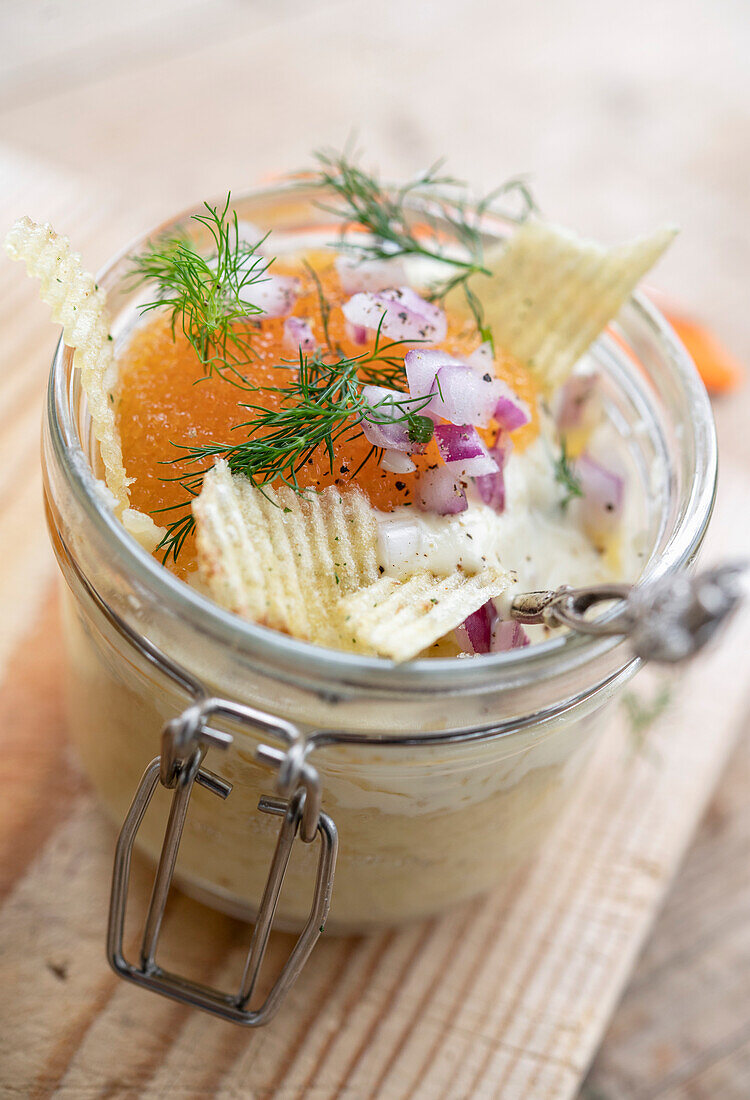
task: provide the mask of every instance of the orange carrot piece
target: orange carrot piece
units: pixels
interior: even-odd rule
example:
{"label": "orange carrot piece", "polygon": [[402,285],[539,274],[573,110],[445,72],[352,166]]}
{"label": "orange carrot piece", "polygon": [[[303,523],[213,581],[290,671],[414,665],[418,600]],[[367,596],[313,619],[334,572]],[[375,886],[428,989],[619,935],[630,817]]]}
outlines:
{"label": "orange carrot piece", "polygon": [[665,315],[695,363],[699,373],[709,393],[718,394],[728,392],[739,387],[744,379],[744,368],[737,358],[704,326],[693,320],[665,309]]}

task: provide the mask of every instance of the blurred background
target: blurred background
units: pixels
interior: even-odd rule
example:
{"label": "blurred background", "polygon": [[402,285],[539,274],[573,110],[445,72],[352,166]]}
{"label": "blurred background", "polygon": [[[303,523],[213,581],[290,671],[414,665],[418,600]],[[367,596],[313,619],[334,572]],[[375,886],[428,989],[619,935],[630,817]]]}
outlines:
{"label": "blurred background", "polygon": [[[119,207],[116,226],[101,225],[88,236],[87,261],[98,264],[127,237],[179,208],[269,179],[283,170],[307,165],[312,148],[342,144],[354,132],[369,164],[380,165],[385,176],[401,178],[444,156],[449,169],[485,190],[512,174],[525,173],[545,214],[608,243],[674,221],[682,233],[652,281],[688,314],[708,326],[741,361],[750,362],[750,65],[750,6],[747,0],[539,0],[430,0],[317,0],[1,0],[0,22],[0,193],[22,163],[31,215],[47,217],[32,201],[37,177],[80,186],[100,210],[103,197]],[[750,815],[750,740],[741,741],[581,1092],[588,1099],[750,1097]],[[724,459],[745,467],[750,463],[748,390],[738,387],[717,396],[715,404]]]}

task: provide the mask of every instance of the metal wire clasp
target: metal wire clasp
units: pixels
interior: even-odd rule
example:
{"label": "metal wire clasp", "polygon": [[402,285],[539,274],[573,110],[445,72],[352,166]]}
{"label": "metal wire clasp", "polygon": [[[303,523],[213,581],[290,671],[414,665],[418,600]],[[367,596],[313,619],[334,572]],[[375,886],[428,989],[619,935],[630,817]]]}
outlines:
{"label": "metal wire clasp", "polygon": [[[556,590],[523,593],[513,599],[510,609],[511,617],[520,623],[564,626],[580,633],[597,636],[628,636],[633,651],[640,659],[674,663],[684,660],[703,648],[738,607],[743,596],[742,579],[747,567],[746,563],[730,563],[696,574],[682,572],[637,586],[616,583],[596,585],[575,589],[565,586]],[[604,619],[587,618],[587,611],[612,603],[616,606]]]}
{"label": "metal wire clasp", "polygon": [[[329,912],[338,841],[334,823],[322,810],[319,774],[310,764],[302,735],[293,725],[250,707],[222,699],[202,697],[163,727],[161,753],[148,765],[119,834],[113,872],[107,942],[108,959],[115,972],[126,979],[175,1000],[200,1008],[234,1022],[254,1028],[271,1020],[317,942]],[[257,761],[277,770],[276,788],[282,799],[260,797],[258,810],[283,818],[250,944],[247,958],[237,993],[224,993],[160,968],[156,960],[158,941],[193,786],[196,782],[223,799],[231,793],[231,784],[201,765],[210,746],[226,749],[233,741],[231,734],[209,727],[210,720],[219,716],[276,736],[285,749],[263,744],[256,750]],[[248,1007],[255,991],[292,848],[298,832],[303,842],[310,843],[319,835],[321,844],[311,910],[301,934],[274,985],[258,1009]],[[138,964],[127,961],[123,953],[123,939],[132,852],[136,835],[159,782],[174,793],[146,917]]]}

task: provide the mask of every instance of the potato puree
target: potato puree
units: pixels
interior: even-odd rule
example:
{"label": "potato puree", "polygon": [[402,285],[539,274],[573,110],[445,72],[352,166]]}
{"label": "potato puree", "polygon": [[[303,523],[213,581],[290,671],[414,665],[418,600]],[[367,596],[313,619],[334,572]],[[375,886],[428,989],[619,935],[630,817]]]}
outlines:
{"label": "potato puree", "polygon": [[[557,816],[573,782],[586,761],[596,721],[588,704],[555,723],[483,743],[412,747],[336,745],[314,751],[314,762],[321,776],[324,808],[339,829],[340,845],[328,931],[357,931],[424,917],[484,891],[525,865]],[[105,626],[93,624],[65,588],[64,620],[71,672],[67,680],[71,735],[87,772],[107,810],[119,827],[146,764],[157,750],[159,727],[185,704],[154,683],[144,669],[118,652],[123,643]],[[235,730],[235,743],[225,754],[212,750],[206,764],[235,785],[225,803],[196,785],[181,844],[176,876],[184,888],[237,915],[251,916],[263,891],[279,821],[256,810],[259,794],[273,792],[273,776],[253,761],[254,739]],[[281,927],[297,928],[309,910],[318,845],[296,844],[278,910]],[[153,859],[160,849],[171,793],[159,788],[139,834],[139,846]],[[342,725],[348,720],[345,703],[340,714]]]}
{"label": "potato puree", "polygon": [[[505,468],[507,503],[502,515],[470,494],[468,510],[450,518],[418,514],[411,509],[397,508],[378,517],[380,560],[388,574],[403,578],[423,567],[443,576],[458,568],[471,572],[480,570],[484,561],[496,561],[515,573],[514,583],[502,601],[509,602],[518,592],[555,588],[565,583],[573,586],[600,583],[634,573],[636,567],[634,542],[639,528],[630,526],[617,540],[609,540],[604,553],[582,526],[575,501],[566,512],[560,509],[560,493],[555,481],[551,442],[541,436],[520,454],[511,453]],[[398,556],[389,550],[388,533],[417,523],[418,537]]]}

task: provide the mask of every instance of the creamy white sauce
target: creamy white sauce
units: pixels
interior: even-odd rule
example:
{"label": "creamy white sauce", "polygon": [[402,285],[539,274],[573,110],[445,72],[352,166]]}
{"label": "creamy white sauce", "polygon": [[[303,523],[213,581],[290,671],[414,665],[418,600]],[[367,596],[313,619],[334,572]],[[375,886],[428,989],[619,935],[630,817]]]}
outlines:
{"label": "creamy white sauce", "polygon": [[634,567],[635,552],[627,528],[617,535],[618,553],[602,553],[582,527],[580,513],[575,504],[562,508],[563,490],[555,478],[555,451],[549,440],[542,435],[522,453],[512,452],[505,466],[506,508],[501,515],[475,497],[471,485],[467,486],[468,508],[456,516],[427,515],[411,507],[398,507],[391,513],[378,515],[380,563],[387,574],[401,579],[422,568],[446,577],[458,567],[471,574],[479,571],[487,564],[499,564],[514,575],[513,582],[500,606],[520,591],[554,588],[562,584],[579,585],[605,582],[630,573]]}

